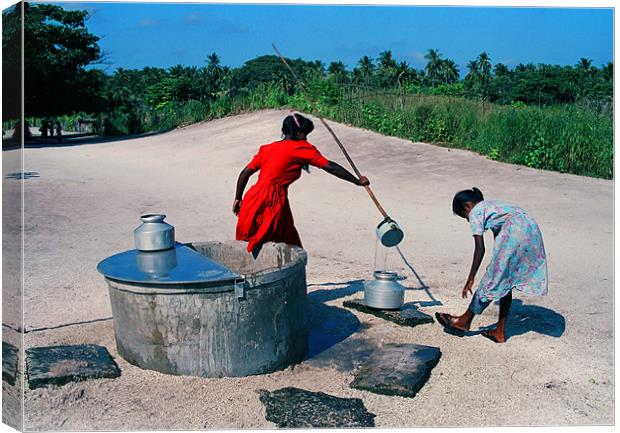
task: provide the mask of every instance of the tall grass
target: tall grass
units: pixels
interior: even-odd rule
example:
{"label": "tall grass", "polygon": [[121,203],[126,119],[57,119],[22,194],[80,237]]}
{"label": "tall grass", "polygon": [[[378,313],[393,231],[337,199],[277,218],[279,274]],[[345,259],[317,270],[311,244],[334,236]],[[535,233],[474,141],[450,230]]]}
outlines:
{"label": "tall grass", "polygon": [[[407,96],[403,104],[397,96],[373,95],[359,99],[340,98],[335,104],[327,104],[319,98],[318,110],[320,114],[337,121],[403,138],[472,150],[493,159],[543,169],[609,179],[613,177],[613,121],[609,115],[601,114],[572,105],[545,107],[530,107],[520,104],[512,106],[496,105],[458,97],[418,95]],[[299,109],[309,111],[310,107],[297,96],[289,99],[289,103]]]}

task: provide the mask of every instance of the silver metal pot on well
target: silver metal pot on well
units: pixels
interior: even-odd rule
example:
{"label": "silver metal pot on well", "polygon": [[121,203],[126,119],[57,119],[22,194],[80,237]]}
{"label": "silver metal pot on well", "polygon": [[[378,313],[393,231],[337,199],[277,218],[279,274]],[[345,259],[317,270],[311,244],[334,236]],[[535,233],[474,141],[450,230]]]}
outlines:
{"label": "silver metal pot on well", "polygon": [[148,214],[141,216],[142,224],[134,230],[134,238],[136,249],[143,251],[156,251],[165,250],[173,247],[175,243],[175,236],[174,227],[164,222],[166,215],[162,214]]}
{"label": "silver metal pot on well", "polygon": [[379,270],[375,271],[373,275],[375,279],[364,282],[364,304],[369,307],[377,309],[400,309],[404,303],[404,287],[398,283],[399,276],[396,272]]}

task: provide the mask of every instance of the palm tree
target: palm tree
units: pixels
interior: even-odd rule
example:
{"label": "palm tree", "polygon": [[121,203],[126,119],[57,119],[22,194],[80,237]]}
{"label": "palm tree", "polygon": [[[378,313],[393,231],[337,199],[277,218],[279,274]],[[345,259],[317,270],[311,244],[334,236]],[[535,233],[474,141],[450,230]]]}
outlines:
{"label": "palm tree", "polygon": [[335,62],[331,62],[327,70],[328,74],[334,78],[336,82],[340,83],[341,82],[346,81],[347,77],[347,73],[345,64],[340,61]]}
{"label": "palm tree", "polygon": [[396,79],[402,84],[403,84],[412,77],[413,69],[411,69],[409,65],[406,61],[403,61],[395,65]]}
{"label": "palm tree", "polygon": [[478,89],[477,88],[480,84],[480,72],[479,65],[477,60],[470,60],[467,64],[468,72],[464,79],[464,83],[465,87],[472,96],[478,93]]}
{"label": "palm tree", "polygon": [[394,69],[401,99],[401,109],[404,109],[405,102],[404,85],[412,76],[412,71],[406,61],[399,62],[401,63],[396,64]]}
{"label": "palm tree", "polygon": [[354,67],[352,71],[352,79],[354,83],[358,83],[358,84],[362,82],[363,75],[360,69],[356,67]]}
{"label": "palm tree", "polygon": [[206,60],[207,64],[207,71],[212,75],[216,76],[220,74],[221,72],[220,59],[218,55],[214,52],[208,56]]}
{"label": "palm tree", "polygon": [[180,64],[178,64],[168,69],[168,71],[171,76],[176,77],[181,77],[185,75],[186,67]]}
{"label": "palm tree", "polygon": [[486,52],[483,52],[477,56],[477,61],[480,73],[479,77],[482,89],[483,113],[485,106],[485,101],[488,95],[488,88],[490,79],[491,67],[491,60]]}
{"label": "palm tree", "polygon": [[218,92],[222,85],[223,70],[221,66],[221,62],[219,56],[214,52],[208,56],[206,60],[207,63],[206,68],[206,79],[209,92],[213,94]]}
{"label": "palm tree", "polygon": [[425,68],[426,75],[430,78],[433,83],[438,79],[441,67],[442,61],[441,57],[442,55],[438,50],[434,49],[429,49],[427,53],[424,57],[428,62]]}
{"label": "palm tree", "polygon": [[576,67],[581,69],[585,72],[589,72],[591,70],[592,66],[592,59],[585,58],[581,58],[577,64],[576,63]]}
{"label": "palm tree", "polygon": [[368,57],[369,56],[364,56],[359,60],[358,64],[360,71],[366,82],[368,86],[373,75],[375,67],[372,58]]}
{"label": "palm tree", "polygon": [[387,69],[392,69],[396,67],[396,62],[393,58],[391,50],[387,50],[379,54],[379,58],[378,60],[380,67]]}
{"label": "palm tree", "polygon": [[340,61],[336,61],[338,62],[331,62],[327,69],[328,73],[334,75],[338,75],[346,72],[346,67],[344,63]]}
{"label": "palm tree", "polygon": [[455,62],[449,59],[447,59],[441,62],[440,71],[443,78],[446,84],[452,83],[458,80],[459,76],[459,71],[457,66]]}
{"label": "palm tree", "polygon": [[487,53],[485,52],[484,52],[478,55],[477,61],[479,66],[479,70],[482,78],[483,80],[487,80],[490,78],[491,66],[491,60]]}
{"label": "palm tree", "polygon": [[477,80],[480,73],[478,62],[476,60],[472,60],[468,62],[467,67],[469,69],[468,73],[465,78],[466,80],[468,79],[472,79]]}

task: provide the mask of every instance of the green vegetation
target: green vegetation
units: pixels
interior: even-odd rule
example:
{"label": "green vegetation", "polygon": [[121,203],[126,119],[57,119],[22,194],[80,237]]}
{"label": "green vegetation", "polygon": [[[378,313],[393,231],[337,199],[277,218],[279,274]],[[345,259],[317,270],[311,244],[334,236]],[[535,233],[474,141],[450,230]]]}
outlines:
{"label": "green vegetation", "polygon": [[[573,66],[520,64],[512,69],[501,63],[494,65],[485,51],[469,62],[463,80],[456,64],[434,48],[426,54],[427,65],[418,71],[403,61],[398,62],[389,50],[380,53],[376,61],[364,55],[351,70],[338,61],[325,65],[321,61],[288,60],[317,102],[318,114],[333,120],[408,139],[473,150],[493,159],[538,168],[605,178],[613,178],[613,63],[596,67],[585,57]],[[239,68],[224,67],[216,53],[208,54],[202,67],[178,65],[168,69],[146,67],[141,70],[117,69],[111,76],[95,69],[87,71],[83,67],[89,62],[98,61],[97,37],[89,34],[84,25],[85,13],[64,12],[56,6],[25,4],[27,41],[31,32],[38,56],[26,73],[26,114],[35,124],[41,120],[34,117],[62,114],[65,126],[77,117],[94,119],[95,132],[105,135],[133,134],[168,129],[205,120],[258,109],[291,106],[303,112],[313,112],[291,74],[276,56],[262,56],[249,61]],[[8,11],[4,16],[3,47],[11,48],[14,17]],[[60,104],[50,91],[74,95],[69,89],[55,84],[60,80],[80,92]],[[29,72],[39,78],[29,86]],[[77,60],[64,70],[69,58]],[[52,64],[50,71],[41,64]]]}

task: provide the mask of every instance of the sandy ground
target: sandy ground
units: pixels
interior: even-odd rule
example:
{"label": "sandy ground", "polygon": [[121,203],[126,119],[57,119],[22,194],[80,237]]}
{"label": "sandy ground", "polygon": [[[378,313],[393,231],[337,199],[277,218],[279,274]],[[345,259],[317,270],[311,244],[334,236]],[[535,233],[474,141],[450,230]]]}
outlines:
{"label": "sandy ground", "polygon": [[[25,392],[25,429],[34,430],[190,429],[270,427],[256,390],[294,386],[339,396],[361,398],[380,427],[554,425],[608,425],[614,423],[613,312],[613,182],[536,170],[492,161],[473,153],[412,142],[338,124],[332,124],[385,207],[406,231],[402,252],[438,302],[433,302],[407,265],[394,261],[407,278],[406,301],[417,302],[429,315],[437,311],[462,312],[468,304],[459,297],[471,263],[473,244],[467,223],[451,214],[451,201],[455,191],[476,185],[489,197],[521,204],[538,221],[545,239],[550,277],[549,295],[543,299],[515,294],[507,344],[498,346],[478,335],[461,339],[445,334],[437,324],[406,329],[374,317],[342,308],[343,300],[362,296],[360,281],[372,275],[375,247],[374,229],[381,217],[364,191],[315,169],[291,187],[290,201],[309,260],[307,274],[314,327],[341,335],[339,342],[297,366],[271,374],[241,378],[208,379],[170,376],[129,366],[116,352],[107,287],[95,268],[98,262],[111,254],[133,248],[132,232],[144,212],[164,212],[181,242],[232,239],[236,220],[230,210],[237,175],[261,144],[278,139],[280,123],[286,112],[273,110],[222,119],[146,138],[76,146],[28,148],[25,152],[25,170],[39,175],[22,180],[4,179],[5,201],[14,196],[21,182],[25,189],[25,308],[26,346],[87,343],[105,345],[121,367],[123,376]],[[354,370],[370,352],[390,342],[407,342],[438,346],[444,354],[425,387],[413,399],[383,396],[348,388]],[[321,124],[309,138],[326,156],[345,165],[345,160]],[[474,323],[474,329],[495,323],[498,307],[493,305]],[[19,156],[19,151],[4,151],[4,178]],[[19,314],[5,309],[3,324],[17,327]],[[16,391],[3,382],[5,397]],[[5,299],[20,299],[5,289]],[[5,246],[16,237],[4,235]],[[4,326],[5,340],[12,333]],[[493,241],[486,238],[489,253]]]}

